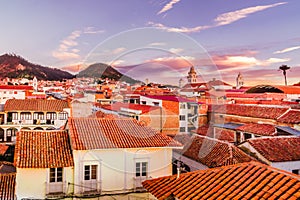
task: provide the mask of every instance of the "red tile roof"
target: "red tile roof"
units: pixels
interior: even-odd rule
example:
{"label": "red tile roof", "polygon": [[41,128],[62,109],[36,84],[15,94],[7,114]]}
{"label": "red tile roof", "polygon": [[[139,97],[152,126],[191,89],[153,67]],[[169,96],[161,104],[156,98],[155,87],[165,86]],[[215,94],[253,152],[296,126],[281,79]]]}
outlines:
{"label": "red tile roof", "polygon": [[103,105],[102,107],[103,109],[115,111],[120,112],[122,107],[123,108],[137,111],[141,111],[141,114],[143,114],[151,112],[151,111],[159,109],[159,107],[157,106],[142,105],[138,104],[122,103],[118,102],[110,105]]}
{"label": "red tile roof", "polygon": [[246,141],[252,146],[264,157],[268,160],[272,162],[297,161],[295,160],[300,161],[300,137],[281,136],[277,137],[273,137],[257,138],[250,139]]}
{"label": "red tile roof", "polygon": [[[231,130],[216,128],[215,134],[215,138],[219,140],[230,142],[234,142],[234,132]],[[211,126],[201,126],[200,128],[199,126],[196,132],[196,133],[203,136],[207,136],[212,138],[214,137],[213,132],[213,127]]]}
{"label": "red tile roof", "polygon": [[276,129],[274,125],[266,124],[262,124],[248,123],[250,124],[245,124],[236,128],[236,130],[242,131],[245,132],[252,133],[257,135],[266,136],[273,136],[277,134],[276,131]]}
{"label": "red tile roof", "polygon": [[35,99],[11,99],[7,100],[4,106],[4,110],[7,111],[53,111],[63,111],[64,108],[69,108],[68,103],[67,101],[59,100],[53,100]]}
{"label": "red tile roof", "polygon": [[276,119],[286,112],[289,109],[286,107],[281,107],[261,106],[251,106],[247,105],[229,104],[225,104],[227,105],[217,106],[212,106],[212,111],[216,113],[221,113],[226,114],[243,116],[250,117],[261,118],[272,119]]}
{"label": "red tile roof", "polygon": [[233,142],[231,143],[235,142],[235,132],[231,130],[225,129],[215,129],[215,138],[219,140],[230,142]]}
{"label": "red tile roof", "polygon": [[15,193],[16,177],[16,173],[9,173],[7,174],[0,174],[0,199],[3,200],[12,200],[16,199]]}
{"label": "red tile roof", "polygon": [[4,144],[0,144],[0,155],[4,155],[8,149],[10,147]]}
{"label": "red tile roof", "polygon": [[300,122],[300,110],[289,110],[289,111],[280,117],[277,121],[280,122],[284,123],[299,124]]}
{"label": "red tile roof", "polygon": [[21,85],[18,86],[14,85],[0,85],[0,90],[33,90],[33,86]]}
{"label": "red tile roof", "polygon": [[168,101],[179,102],[193,102],[197,103],[194,101],[183,97],[172,95],[145,95],[145,97],[153,99],[162,100]]}
{"label": "red tile roof", "polygon": [[92,115],[92,117],[101,118],[117,118],[118,116],[119,115],[107,114],[101,111],[98,111]]}
{"label": "red tile roof", "polygon": [[244,163],[204,170],[200,170],[192,172],[181,174],[179,178],[176,178],[176,175],[147,180],[143,182],[143,186],[153,195],[160,200],[165,199],[170,196],[180,199],[245,199],[243,200],[252,199],[300,199],[300,176],[289,173],[255,162],[251,162],[249,163]]}
{"label": "red tile roof", "polygon": [[17,168],[47,168],[66,167],[74,166],[73,159],[67,131],[24,131],[18,132],[17,135],[15,150],[15,164]]}
{"label": "red tile roof", "polygon": [[194,135],[190,136],[187,134],[176,135],[174,139],[178,141],[184,145],[184,148],[181,150],[174,150],[177,152],[187,157],[203,164],[209,167],[215,167],[222,166],[230,164],[246,162],[252,161],[253,159],[241,150],[233,145],[233,144],[208,137],[198,135]]}
{"label": "red tile roof", "polygon": [[102,118],[70,118],[69,123],[70,133],[72,145],[73,150],[103,149],[116,148],[136,148],[159,147],[181,147],[182,145],[169,137],[159,133],[153,129],[142,125],[137,121],[133,119],[129,118],[116,118],[112,119]]}

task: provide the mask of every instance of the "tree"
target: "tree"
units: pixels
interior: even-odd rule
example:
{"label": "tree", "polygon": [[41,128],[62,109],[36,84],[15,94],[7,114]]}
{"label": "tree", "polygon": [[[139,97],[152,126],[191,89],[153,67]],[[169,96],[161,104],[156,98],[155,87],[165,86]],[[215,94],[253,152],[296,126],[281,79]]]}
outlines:
{"label": "tree", "polygon": [[283,71],[283,73],[285,80],[285,85],[287,85],[286,72],[286,71],[290,69],[290,67],[286,65],[281,65],[279,68],[279,70]]}

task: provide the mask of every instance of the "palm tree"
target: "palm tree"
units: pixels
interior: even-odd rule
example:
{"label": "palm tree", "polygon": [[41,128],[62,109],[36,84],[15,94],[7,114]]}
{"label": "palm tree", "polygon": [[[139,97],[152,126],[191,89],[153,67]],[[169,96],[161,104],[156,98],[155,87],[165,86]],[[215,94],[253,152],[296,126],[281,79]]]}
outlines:
{"label": "palm tree", "polygon": [[286,72],[286,71],[290,69],[290,67],[286,65],[282,65],[279,67],[280,68],[278,69],[283,71],[283,73],[285,80],[285,85],[287,85]]}

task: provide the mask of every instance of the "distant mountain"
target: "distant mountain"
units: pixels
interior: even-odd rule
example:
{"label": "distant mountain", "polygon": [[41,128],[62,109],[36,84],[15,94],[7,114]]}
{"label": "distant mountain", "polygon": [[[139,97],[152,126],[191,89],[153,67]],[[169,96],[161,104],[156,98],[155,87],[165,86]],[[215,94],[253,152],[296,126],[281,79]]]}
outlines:
{"label": "distant mountain", "polygon": [[31,79],[35,76],[36,76],[38,80],[57,80],[70,79],[74,77],[73,75],[65,71],[59,70],[61,69],[45,67],[40,65],[31,63],[20,56],[12,54],[5,54],[0,56],[0,78],[3,78],[7,77],[12,78],[26,78]]}
{"label": "distant mountain", "polygon": [[125,75],[124,75],[112,67],[106,64],[101,63],[97,63],[89,66],[85,69],[79,72],[77,76],[77,77],[81,77],[100,78],[104,79],[106,78],[123,81],[127,82],[132,84],[140,82],[140,81],[133,79]]}

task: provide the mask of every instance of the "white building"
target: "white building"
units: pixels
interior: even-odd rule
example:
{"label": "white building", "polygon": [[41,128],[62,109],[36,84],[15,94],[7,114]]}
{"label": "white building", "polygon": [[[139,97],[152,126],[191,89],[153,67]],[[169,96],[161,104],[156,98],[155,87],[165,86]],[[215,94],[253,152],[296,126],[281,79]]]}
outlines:
{"label": "white building", "polygon": [[82,195],[90,192],[103,194],[110,193],[123,193],[137,190],[142,187],[142,181],[151,178],[164,176],[172,174],[172,149],[177,148],[181,148],[181,144],[164,135],[158,133],[151,128],[140,125],[136,120],[128,118],[111,119],[81,118],[70,118],[68,125],[74,159],[74,194]]}
{"label": "white building", "polygon": [[37,130],[44,130],[57,129],[64,125],[70,115],[70,108],[68,102],[61,100],[54,100],[32,99],[9,99],[5,104],[2,112],[0,112],[0,142],[6,142],[8,143],[15,142],[16,132],[22,129]]}
{"label": "white building", "polygon": [[17,171],[16,176],[16,187],[15,191],[18,200],[25,199],[43,199],[53,197],[58,197],[73,194],[73,188],[67,183],[73,183],[73,168],[74,164],[67,131],[21,131],[18,135],[16,145],[15,155],[16,161],[16,167]]}
{"label": "white building", "polygon": [[33,87],[31,86],[23,85],[19,86],[11,85],[1,85],[0,88],[0,104],[5,104],[5,102],[9,99],[25,99],[26,95],[31,92],[32,94],[33,90]]}

